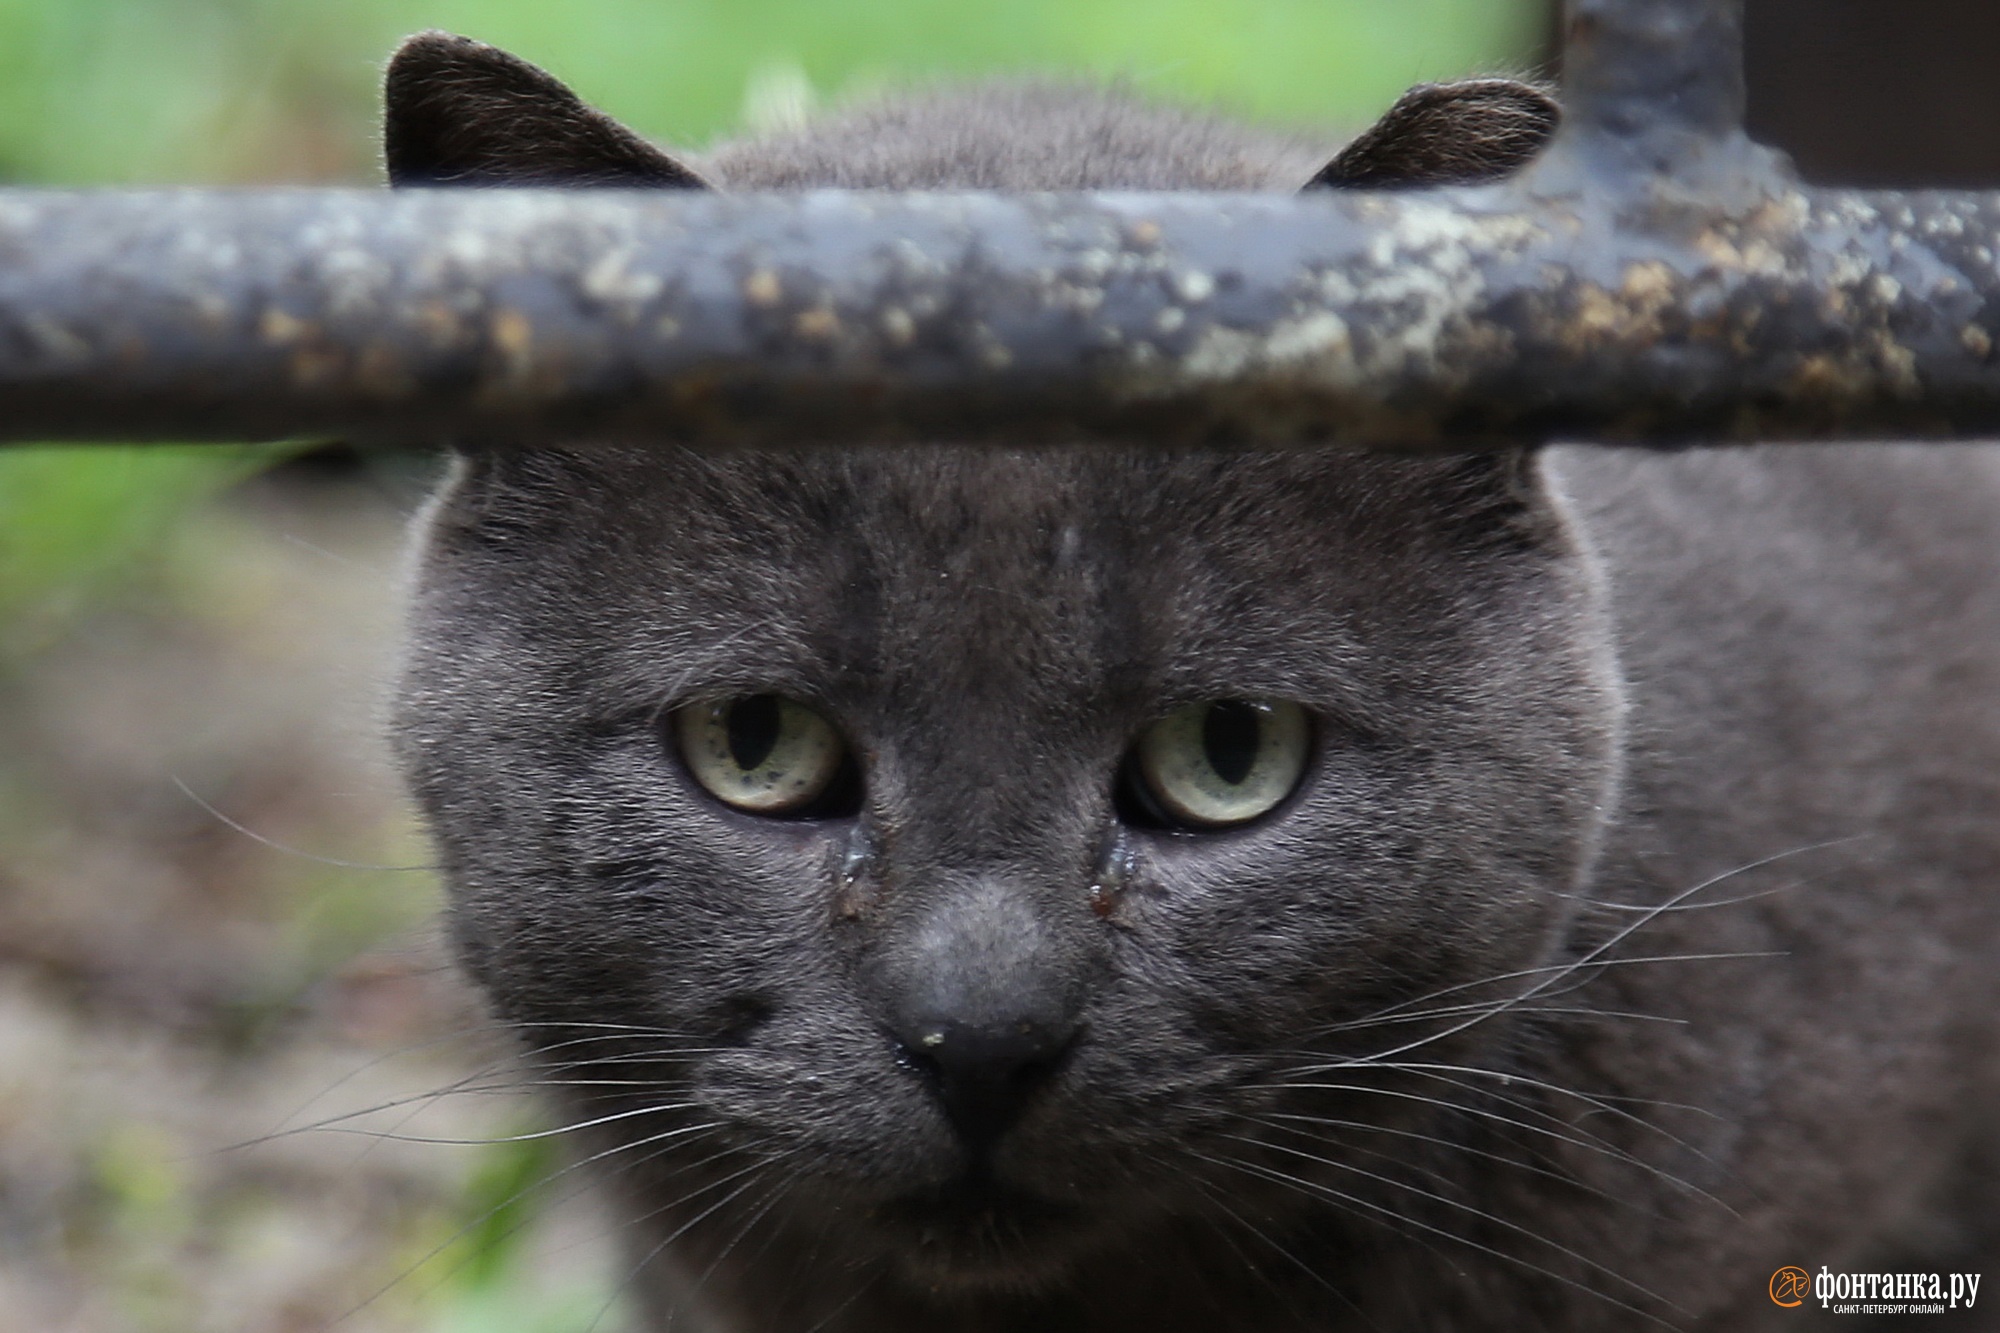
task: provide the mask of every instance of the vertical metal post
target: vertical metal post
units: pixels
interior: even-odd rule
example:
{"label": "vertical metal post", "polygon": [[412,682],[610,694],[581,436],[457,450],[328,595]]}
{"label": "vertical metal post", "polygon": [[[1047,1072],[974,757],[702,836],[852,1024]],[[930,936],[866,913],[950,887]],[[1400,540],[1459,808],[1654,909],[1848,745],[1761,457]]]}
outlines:
{"label": "vertical metal post", "polygon": [[1618,147],[1633,158],[1627,166],[1660,173],[1679,166],[1702,146],[1735,139],[1741,134],[1745,103],[1743,60],[1743,0],[1567,0],[1563,99],[1568,122],[1575,136]]}

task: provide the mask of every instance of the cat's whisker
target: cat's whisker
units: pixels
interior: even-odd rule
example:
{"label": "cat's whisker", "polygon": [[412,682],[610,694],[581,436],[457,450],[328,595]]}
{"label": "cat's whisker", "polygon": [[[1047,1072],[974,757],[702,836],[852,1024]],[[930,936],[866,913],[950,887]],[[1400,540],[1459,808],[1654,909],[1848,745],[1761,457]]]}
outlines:
{"label": "cat's whisker", "polygon": [[[657,1079],[590,1079],[566,1077],[553,1078],[515,1079],[483,1084],[456,1084],[355,1109],[303,1125],[285,1127],[257,1137],[236,1142],[214,1151],[219,1153],[240,1151],[283,1138],[334,1129],[351,1121],[400,1109],[414,1107],[414,1115],[451,1097],[524,1095],[534,1089],[564,1089],[582,1087],[631,1087],[657,1089],[661,1086]],[[355,1131],[370,1133],[372,1137],[394,1137],[371,1131]]]}
{"label": "cat's whisker", "polygon": [[[693,1133],[710,1132],[723,1126],[723,1122],[717,1121],[691,1126],[606,1149],[572,1162],[523,1186],[469,1220],[404,1268],[402,1272],[339,1317],[337,1323],[353,1317],[411,1278],[461,1240],[516,1203],[601,1160],[667,1138]],[[433,1292],[474,1260],[468,1254],[435,1279],[428,1290]],[[590,1188],[593,1183],[586,1178],[575,1188],[546,1205],[550,1207],[563,1205]],[[524,1217],[501,1233],[501,1239],[511,1238],[536,1219]]]}
{"label": "cat's whisker", "polygon": [[[1631,1201],[1589,1184],[1571,1173],[1556,1170],[1540,1164],[1423,1132],[1359,1121],[1294,1113],[1268,1113],[1244,1117],[1245,1121],[1283,1132],[1311,1138],[1311,1131],[1303,1126],[1324,1129],[1349,1130],[1365,1135],[1379,1134],[1429,1144],[1454,1154],[1474,1157],[1543,1177],[1621,1205],[1638,1207]],[[1343,1147],[1393,1161],[1388,1154],[1343,1141]]]}
{"label": "cat's whisker", "polygon": [[[526,1087],[649,1087],[656,1090],[660,1085],[659,1079],[572,1079],[569,1074],[559,1079],[523,1079],[518,1083],[495,1083],[484,1089],[472,1089],[472,1091],[487,1091],[491,1093],[502,1093]],[[596,1065],[587,1065],[581,1069],[596,1069]]]}
{"label": "cat's whisker", "polygon": [[763,1200],[753,1208],[731,1238],[723,1244],[694,1283],[696,1290],[700,1290],[748,1235],[793,1188],[797,1181],[781,1179]]}
{"label": "cat's whisker", "polygon": [[[285,1124],[264,1134],[230,1143],[212,1151],[219,1154],[238,1152],[286,1138],[326,1129],[351,1121],[414,1105],[420,1108],[457,1095],[478,1095],[514,1091],[525,1085],[512,1080],[488,1085],[469,1085],[462,1080],[446,1087],[400,1097],[347,1111],[302,1125],[293,1126]],[[323,1100],[330,1094],[331,1089],[315,1096],[306,1106]],[[471,1078],[485,1078],[490,1071],[482,1071]],[[302,1108],[286,1118],[292,1119],[306,1108]]]}
{"label": "cat's whisker", "polygon": [[[284,1124],[264,1135],[226,1145],[216,1152],[235,1152],[288,1136],[333,1126],[348,1121],[414,1104],[434,1103],[448,1097],[463,1094],[504,1093],[532,1087],[573,1085],[579,1081],[571,1077],[551,1078],[510,1077],[482,1086],[477,1080],[490,1078],[499,1080],[505,1064],[521,1057],[490,1063],[443,1087],[355,1109],[300,1126]],[[286,1121],[296,1118],[314,1103],[322,1100],[366,1069],[374,1067],[402,1051],[381,1057],[343,1076],[286,1117]],[[581,1071],[594,1067],[598,1061],[580,1061],[566,1067]],[[634,1081],[635,1086],[654,1086],[653,1080]]]}
{"label": "cat's whisker", "polygon": [[1664,914],[1687,903],[1689,899],[1736,876],[1767,867],[1792,857],[1850,842],[1860,834],[1846,838],[1805,845],[1748,862],[1699,882],[1642,911],[1636,920],[1621,928],[1557,972],[1557,976],[1534,987],[1510,1003],[1535,996],[1563,975],[1591,966],[1600,961],[1623,963],[1638,961],[1702,961],[1710,958],[1783,956],[1781,951],[1709,955],[1696,954],[1663,956],[1653,959],[1602,959],[1606,953]]}
{"label": "cat's whisker", "polygon": [[[1153,1154],[1152,1161],[1170,1168],[1201,1196],[1206,1205],[1271,1250],[1331,1293],[1358,1316],[1363,1314],[1349,1296],[1297,1256],[1293,1251],[1252,1223],[1228,1203],[1224,1197],[1197,1173],[1184,1166]],[[1300,1326],[1308,1326],[1312,1321],[1275,1279],[1263,1273],[1262,1269],[1238,1243],[1230,1226],[1217,1224],[1214,1229],[1241,1261],[1246,1271],[1255,1272],[1262,1278],[1266,1287],[1290,1306]],[[1218,1321],[1226,1321],[1230,1313],[1220,1293],[1209,1293]]]}
{"label": "cat's whisker", "polygon": [[[628,1162],[632,1169],[658,1159],[680,1145],[666,1141],[713,1132],[726,1127],[726,1122],[713,1120],[615,1145],[569,1163],[525,1186],[469,1222],[410,1267],[383,1291],[406,1279],[454,1243],[515,1202],[563,1178],[606,1159],[651,1146],[651,1150]],[[736,1155],[738,1148],[726,1147],[678,1167],[676,1174]],[[553,1207],[566,1203],[594,1187],[596,1179],[585,1178],[573,1188],[546,1206]],[[609,1232],[570,1241],[555,1252],[605,1239]],[[535,1221],[531,1217],[520,1219],[501,1234],[509,1238]],[[470,1256],[449,1268],[440,1281],[446,1280],[471,1260]]]}
{"label": "cat's whisker", "polygon": [[519,1058],[530,1059],[546,1057],[555,1052],[581,1047],[605,1046],[611,1055],[622,1056],[632,1054],[627,1044],[639,1042],[653,1043],[640,1053],[664,1056],[689,1056],[715,1053],[731,1048],[709,1044],[693,1044],[662,1041],[667,1034],[636,1030],[628,1032],[592,1033],[571,1037],[559,1042],[545,1043],[527,1039],[518,1052]]}
{"label": "cat's whisker", "polygon": [[[708,1191],[725,1185],[752,1171],[771,1166],[797,1156],[797,1150],[791,1149],[769,1152],[749,1150],[736,1143],[727,1143],[719,1149],[689,1161],[673,1163],[671,1175],[682,1176],[734,1158],[751,1157],[749,1162],[731,1173],[705,1183],[647,1211],[622,1219],[621,1226],[631,1226],[679,1209]],[[673,1151],[672,1147],[658,1148],[638,1158],[627,1159],[619,1164],[619,1171],[629,1174]]]}
{"label": "cat's whisker", "polygon": [[721,1053],[730,1048],[698,1048],[664,1049],[645,1048],[606,1054],[571,1056],[552,1059],[539,1059],[539,1052],[528,1052],[522,1058],[527,1064],[553,1070],[584,1069],[628,1065],[669,1064],[682,1063]]}
{"label": "cat's whisker", "polygon": [[[1721,1210],[1732,1218],[1740,1217],[1737,1210],[1712,1192],[1610,1143],[1577,1123],[1532,1106],[1517,1097],[1492,1092],[1491,1083],[1498,1082],[1503,1089],[1523,1088],[1577,1101],[1590,1110],[1630,1126],[1709,1165],[1718,1166],[1708,1154],[1665,1127],[1625,1109],[1618,1102],[1655,1109],[1684,1112],[1719,1121],[1722,1117],[1707,1108],[1656,1099],[1588,1094],[1550,1082],[1467,1065],[1413,1063],[1386,1067],[1440,1081],[1479,1097],[1494,1097],[1521,1112],[1537,1115],[1582,1135],[1597,1149]],[[1458,1078],[1455,1074],[1486,1080],[1483,1085]]]}
{"label": "cat's whisker", "polygon": [[1531,1243],[1544,1246],[1565,1257],[1683,1315],[1690,1313],[1687,1309],[1651,1290],[1607,1265],[1527,1227],[1472,1204],[1359,1166],[1355,1163],[1266,1142],[1247,1136],[1230,1136],[1245,1144],[1278,1152],[1311,1163],[1363,1177],[1394,1190],[1407,1192],[1523,1238]]}
{"label": "cat's whisker", "polygon": [[[227,1146],[216,1151],[235,1151],[290,1133],[310,1129],[315,1125],[288,1128],[288,1123],[351,1082],[386,1063],[438,1046],[462,1042],[484,1035],[540,1028],[600,1028],[612,1030],[604,1035],[580,1036],[539,1049],[545,1052],[602,1040],[675,1037],[679,1035],[668,1029],[649,1026],[608,1023],[545,1023],[488,1019],[401,1046],[351,1068],[284,1117],[270,1134]],[[498,1079],[509,1064],[536,1063],[528,1054],[513,1052],[501,1059],[488,1062],[445,1087],[346,1113],[341,1119],[376,1113],[419,1101],[453,1095],[484,1078]],[[529,1087],[570,1083],[570,1079],[537,1081],[523,1078],[503,1084],[496,1082],[490,1090],[503,1091],[509,1087]],[[726,1050],[713,1046],[678,1048],[665,1058],[691,1057]],[[564,1066],[579,1069],[589,1067],[595,1059]],[[647,1052],[647,1059],[662,1058],[660,1052]]]}
{"label": "cat's whisker", "polygon": [[[1538,1109],[1505,1098],[1506,1104],[1536,1119],[1531,1120],[1505,1114],[1492,1108],[1408,1090],[1360,1084],[1305,1083],[1269,1085],[1274,1090],[1293,1086],[1308,1090],[1356,1093],[1408,1101],[1483,1120],[1593,1152],[1645,1173],[1687,1193],[1716,1204],[1733,1215],[1734,1210],[1707,1191],[1570,1122]],[[1466,1085],[1444,1080],[1459,1088]],[[1669,1134],[1668,1141],[1680,1146]]]}
{"label": "cat's whisker", "polygon": [[[320,1132],[358,1136],[391,1141],[453,1146],[482,1146],[543,1140],[576,1133],[609,1123],[639,1117],[695,1108],[699,1103],[686,1102],[648,1105],[546,1130],[484,1138],[456,1138],[410,1135],[352,1127],[338,1122],[304,1126],[286,1133]],[[251,1140],[252,1145],[263,1140]]]}
{"label": "cat's whisker", "polygon": [[[622,1157],[641,1148],[651,1148],[637,1158],[626,1158],[619,1166],[619,1170],[632,1170],[659,1159],[667,1153],[676,1150],[680,1145],[671,1141],[691,1135],[711,1133],[726,1127],[726,1121],[710,1121],[688,1126],[624,1143],[617,1144],[569,1164],[516,1193],[460,1231],[459,1236],[533,1190],[542,1188],[565,1176],[612,1157]],[[710,1153],[676,1167],[674,1175],[696,1170],[710,1164],[740,1154],[740,1149],[734,1146],[726,1146],[718,1151]],[[688,1192],[667,1208],[678,1207],[709,1190],[747,1173],[740,1171],[733,1175]],[[623,1291],[637,1273],[636,1268],[634,1273],[616,1287],[612,1298],[599,1312],[591,1327],[595,1326],[616,1302],[617,1294]],[[557,1202],[565,1202],[590,1188],[594,1182],[587,1179]],[[637,1218],[624,1219],[613,1231],[651,1218],[664,1208]],[[531,1223],[533,1219],[525,1218],[507,1229],[504,1235],[511,1236]],[[754,1163],[746,1171],[769,1165],[782,1160],[782,1156]],[[604,1233],[595,1238],[601,1240],[605,1238]],[[575,1240],[572,1245],[584,1242]],[[738,1190],[731,1198],[742,1192]],[[462,1266],[463,1261],[452,1270]]]}
{"label": "cat's whisker", "polygon": [[[490,1019],[483,1019],[387,1051],[351,1068],[284,1117],[269,1135],[229,1146],[217,1151],[234,1151],[288,1132],[288,1123],[354,1080],[390,1062],[439,1046],[464,1042],[499,1031],[537,1025]],[[518,1053],[511,1053],[502,1059],[490,1061],[447,1086],[418,1096],[433,1097],[449,1094],[460,1086],[487,1077],[497,1077],[506,1065],[521,1058]],[[393,1101],[349,1115],[366,1114],[402,1105],[411,1098]]]}
{"label": "cat's whisker", "polygon": [[[1465,991],[1548,974],[1564,974],[1585,966],[1644,926],[1669,912],[1708,904],[1690,904],[1689,899],[1738,876],[1759,870],[1798,856],[1845,845],[1871,836],[1864,833],[1792,847],[1715,874],[1669,896],[1659,904],[1629,906],[1640,918],[1617,931],[1579,959],[1506,972],[1442,988],[1382,1007],[1366,1018],[1338,1023],[1313,1030],[1311,1037],[1349,1029]],[[1586,900],[1597,906],[1626,906]],[[1689,961],[1712,955],[1683,955]]]}
{"label": "cat's whisker", "polygon": [[[799,1181],[795,1178],[783,1182],[770,1203],[761,1208],[744,1227],[742,1233],[728,1245],[718,1257],[716,1263],[720,1263],[748,1234],[755,1224],[768,1215],[775,1203],[797,1185]],[[764,1237],[757,1247],[744,1255],[744,1266],[749,1266],[767,1252],[783,1229],[782,1224],[765,1228]],[[706,1281],[709,1274],[705,1273],[702,1280]],[[709,1272],[713,1272],[715,1265],[711,1265]]]}
{"label": "cat's whisker", "polygon": [[1684,899],[1742,874],[1759,870],[1792,858],[1848,845],[1875,837],[1874,833],[1864,831],[1835,838],[1805,844],[1749,862],[1701,881],[1693,889],[1677,894],[1662,904],[1628,904],[1565,893],[1557,895],[1594,910],[1637,912],[1655,916],[1678,912],[1707,910],[1738,905],[1781,893],[1792,892],[1820,877],[1814,876],[1733,898],[1691,903]]}
{"label": "cat's whisker", "polygon": [[[775,1307],[782,1309],[789,1307],[809,1274],[816,1274],[824,1261],[833,1223],[828,1221],[813,1230],[810,1240],[810,1248],[803,1257],[803,1261],[789,1265],[785,1280]],[[857,1299],[879,1279],[883,1270],[877,1267],[872,1278],[862,1284],[861,1291],[852,1299]],[[824,1322],[830,1322],[834,1316],[829,1315]]]}
{"label": "cat's whisker", "polygon": [[[1322,1031],[1362,1030],[1430,1021],[1470,1013],[1485,1013],[1492,1007],[1487,1003],[1468,1003],[1383,1017],[1350,1021]],[[1517,1008],[1509,1011],[1516,1014],[1631,1020],[1685,1026],[1688,1020],[1672,1016],[1637,1012],[1578,1007],[1536,1005]],[[1293,1053],[1314,1057],[1324,1056],[1325,1052],[1299,1048],[1285,1048],[1274,1053]],[[1579,981],[1575,986],[1556,992],[1557,996],[1566,994],[1585,983]]]}
{"label": "cat's whisker", "polygon": [[[1477,1094],[1479,1087],[1453,1075],[1465,1075],[1510,1089],[1518,1087],[1547,1093],[1577,1102],[1590,1109],[1650,1134],[1710,1165],[1716,1165],[1707,1154],[1674,1133],[1626,1108],[1630,1106],[1687,1113],[1718,1121],[1723,1117],[1709,1109],[1686,1103],[1611,1094],[1591,1094],[1526,1075],[1461,1064],[1426,1062],[1380,1062],[1377,1067],[1438,1080]],[[1503,1097],[1510,1105],[1522,1106],[1518,1098]]]}
{"label": "cat's whisker", "polygon": [[[1341,1033],[1408,1021],[1418,1021],[1442,1015],[1469,1013],[1485,1016],[1511,1011],[1531,999],[1569,994],[1585,985],[1604,970],[1631,964],[1711,961],[1782,956],[1778,951],[1730,951],[1713,953],[1658,955],[1627,958],[1594,959],[1588,962],[1569,961],[1506,972],[1436,992],[1432,998],[1537,977],[1548,977],[1546,984],[1512,996],[1504,996],[1488,1001],[1471,1001],[1434,1010],[1411,1010],[1412,1000],[1389,1006],[1366,1016],[1318,1026],[1301,1035],[1306,1042]],[[1464,1029],[1455,1027],[1439,1036],[1447,1036]],[[1572,976],[1577,980],[1566,986],[1561,983]]]}
{"label": "cat's whisker", "polygon": [[1558,895],[1572,900],[1583,910],[1617,913],[1649,914],[1660,916],[1692,912],[1711,911],[1744,905],[1797,890],[1816,882],[1816,877],[1808,877],[1733,897],[1667,906],[1639,903],[1626,903],[1568,895]]}
{"label": "cat's whisker", "polygon": [[445,868],[440,864],[426,863],[395,865],[354,861],[312,853],[293,847],[262,834],[230,817],[200,795],[178,775],[168,774],[168,780],[182,795],[222,825],[264,847],[292,858],[336,868],[385,873],[440,872]]}
{"label": "cat's whisker", "polygon": [[[1375,1067],[1440,1076],[1455,1073],[1498,1082],[1504,1087],[1524,1087],[1548,1092],[1583,1103],[1593,1109],[1621,1119],[1636,1126],[1658,1132],[1658,1127],[1625,1109],[1625,1105],[1684,1112],[1719,1122],[1723,1117],[1712,1109],[1689,1103],[1608,1093],[1588,1093],[1519,1073],[1471,1065],[1442,1062],[1385,1062],[1375,1062]],[[1471,1086],[1458,1080],[1449,1080],[1460,1086]]]}
{"label": "cat's whisker", "polygon": [[[1219,1186],[1210,1187],[1198,1174],[1183,1168],[1183,1172],[1217,1208],[1250,1230],[1251,1234],[1306,1271],[1318,1284],[1329,1289],[1350,1309],[1374,1328],[1379,1329],[1347,1293],[1341,1291],[1291,1253],[1288,1249],[1240,1217],[1225,1203]],[[1316,1202],[1358,1219],[1367,1225],[1382,1227],[1442,1258],[1444,1254],[1432,1238],[1420,1232],[1413,1233],[1405,1228],[1401,1219],[1391,1214],[1371,1213],[1353,1205],[1340,1196],[1338,1191],[1315,1193],[1300,1190],[1289,1182],[1282,1182]],[[1245,1170],[1234,1162],[1196,1154],[1203,1161],[1235,1170]]]}
{"label": "cat's whisker", "polygon": [[[351,1068],[316,1093],[280,1120],[273,1134],[282,1132],[290,1121],[305,1113],[314,1105],[355,1080],[387,1063],[436,1046],[463,1041],[473,1034],[485,1030],[483,1025],[469,1025],[460,1029],[407,1044],[379,1055]],[[463,1078],[477,1079],[497,1072],[503,1062],[494,1061]]]}
{"label": "cat's whisker", "polygon": [[[1611,1304],[1667,1328],[1669,1322],[1644,1309],[1549,1268],[1337,1188],[1262,1164],[1231,1158],[1220,1158],[1198,1152],[1194,1154],[1200,1159],[1291,1187],[1311,1197],[1339,1202],[1382,1219],[1417,1228],[1455,1244],[1462,1245]],[[1638,1294],[1674,1310],[1681,1308],[1604,1266],[1582,1260]],[[1564,1248],[1522,1228],[1513,1227],[1529,1240]],[[1390,1180],[1392,1187],[1408,1188]],[[1256,1140],[1245,1141],[1261,1147]]]}
{"label": "cat's whisker", "polygon": [[1640,1167],[1647,1165],[1597,1136],[1575,1134],[1568,1122],[1531,1108],[1518,1108],[1550,1123],[1541,1124],[1511,1116],[1486,1106],[1469,1104],[1410,1090],[1357,1084],[1305,1083],[1294,1085],[1268,1085],[1274,1090],[1297,1086],[1306,1090],[1354,1093],[1407,1101],[1471,1117],[1607,1155]]}
{"label": "cat's whisker", "polygon": [[881,1269],[877,1270],[861,1282],[849,1296],[832,1307],[826,1314],[807,1329],[804,1333],[819,1333],[875,1287],[880,1281],[883,1275]]}
{"label": "cat's whisker", "polygon": [[1413,1074],[1484,1096],[1496,1098],[1518,1109],[1542,1116],[1571,1129],[1575,1124],[1523,1103],[1517,1098],[1499,1094],[1451,1075],[1470,1075],[1507,1089],[1520,1088],[1544,1092],[1575,1102],[1637,1128],[1708,1162],[1707,1156],[1670,1131],[1616,1104],[1622,1102],[1655,1109],[1681,1111],[1720,1120],[1714,1112],[1692,1105],[1652,1099],[1591,1094],[1521,1074],[1467,1065],[1427,1062],[1370,1062],[1366,1067]]}
{"label": "cat's whisker", "polygon": [[727,1121],[711,1120],[680,1126],[616,1144],[593,1153],[562,1168],[555,1176],[565,1175],[572,1171],[588,1167],[604,1160],[649,1148],[654,1149],[637,1161],[642,1162],[654,1160],[668,1150],[655,1145],[670,1144],[693,1135],[707,1134],[726,1127]]}
{"label": "cat's whisker", "polygon": [[[619,1293],[631,1288],[648,1266],[671,1245],[696,1226],[758,1184],[757,1174],[786,1159],[790,1154],[785,1153],[753,1162],[748,1166],[688,1193],[671,1203],[648,1211],[629,1220],[633,1226],[665,1213],[680,1209],[702,1194],[747,1176],[748,1180],[675,1228],[646,1251],[617,1284]],[[616,1302],[615,1296],[601,1307],[583,1333],[593,1333]]]}
{"label": "cat's whisker", "polygon": [[1718,1113],[1691,1104],[1602,1093],[1594,1094],[1552,1083],[1521,1072],[1445,1062],[1363,1059],[1299,1067],[1285,1073],[1302,1077],[1360,1069],[1418,1073],[1463,1087],[1472,1086],[1445,1075],[1462,1074],[1489,1080],[1507,1088],[1518,1087],[1548,1092],[1649,1129],[1656,1128],[1616,1103],[1622,1102],[1656,1109],[1682,1111],[1720,1120]]}
{"label": "cat's whisker", "polygon": [[553,1029],[586,1033],[605,1032],[613,1035],[630,1034],[672,1039],[689,1035],[681,1030],[657,1025],[571,1019],[527,1020],[492,1018],[480,1024],[480,1028],[508,1032]]}
{"label": "cat's whisker", "polygon": [[[1413,1171],[1442,1189],[1453,1188],[1456,1183],[1444,1174],[1440,1168],[1409,1157],[1399,1157],[1380,1148],[1370,1147],[1353,1139],[1341,1139],[1338,1144],[1342,1150],[1370,1160]],[[1275,1126],[1257,1117],[1244,1117],[1244,1124],[1259,1124],[1275,1129],[1319,1146],[1324,1146],[1323,1141],[1295,1127]],[[1499,1158],[1495,1158],[1511,1167],[1522,1165],[1514,1159]],[[1270,1144],[1274,1151],[1288,1151],[1276,1144]],[[1245,1136],[1223,1136],[1245,1142]],[[1266,1140],[1251,1137],[1246,1141],[1261,1142]],[[1564,1184],[1574,1183],[1565,1178]]]}
{"label": "cat's whisker", "polygon": [[[795,1182],[781,1179],[751,1206],[747,1216],[705,1269],[691,1284],[691,1290],[698,1294],[711,1278],[727,1256],[790,1190]],[[586,1332],[598,1325],[623,1293],[631,1289],[663,1247],[657,1247],[630,1269],[615,1287],[613,1295],[598,1312]],[[753,1178],[741,1189],[722,1200],[693,1221],[697,1223],[717,1209],[726,1205],[760,1182]],[[677,1319],[678,1311],[669,1311],[667,1327],[670,1331]],[[673,1237],[692,1229],[693,1222]],[[772,1160],[756,1164],[760,1166],[773,1165]]]}
{"label": "cat's whisker", "polygon": [[[1510,1013],[1522,1002],[1536,997],[1561,980],[1589,969],[1593,972],[1619,967],[1675,963],[1761,959],[1786,957],[1785,951],[1759,950],[1661,955],[1632,958],[1601,958],[1596,951],[1560,969],[1548,980],[1513,998],[1497,1002],[1487,1009],[1437,1032],[1363,1058],[1370,1060],[1385,1060],[1447,1039],[1497,1017]],[[1620,939],[1646,922],[1641,920],[1620,934]]]}

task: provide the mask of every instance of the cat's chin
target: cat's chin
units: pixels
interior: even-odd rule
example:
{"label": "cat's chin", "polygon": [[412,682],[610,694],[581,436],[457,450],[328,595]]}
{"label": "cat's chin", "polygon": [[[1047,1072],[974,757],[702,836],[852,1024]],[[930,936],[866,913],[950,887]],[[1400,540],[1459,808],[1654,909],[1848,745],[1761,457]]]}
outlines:
{"label": "cat's chin", "polygon": [[900,1199],[873,1210],[873,1221],[891,1243],[891,1251],[908,1280],[935,1295],[991,1293],[1031,1294],[1059,1283],[1090,1244],[1096,1231],[1081,1209],[1020,1192],[989,1187],[962,1186]]}

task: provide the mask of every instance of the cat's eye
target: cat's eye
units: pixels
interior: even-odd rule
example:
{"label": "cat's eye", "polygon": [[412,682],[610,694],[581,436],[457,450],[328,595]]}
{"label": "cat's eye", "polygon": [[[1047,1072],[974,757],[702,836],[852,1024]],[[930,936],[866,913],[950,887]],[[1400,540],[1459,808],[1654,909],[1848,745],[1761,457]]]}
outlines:
{"label": "cat's eye", "polygon": [[1162,825],[1209,829],[1231,826],[1256,819],[1279,805],[1295,788],[1304,772],[1310,744],[1310,724],[1305,710],[1295,703],[1234,699],[1201,702],[1180,707],[1146,729],[1139,738],[1128,766],[1129,799],[1137,811]]}
{"label": "cat's eye", "polygon": [[729,806],[761,815],[794,817],[845,812],[831,807],[849,804],[841,790],[848,786],[854,765],[838,732],[820,713],[783,696],[766,693],[688,704],[673,714],[672,729],[685,768],[708,792]]}

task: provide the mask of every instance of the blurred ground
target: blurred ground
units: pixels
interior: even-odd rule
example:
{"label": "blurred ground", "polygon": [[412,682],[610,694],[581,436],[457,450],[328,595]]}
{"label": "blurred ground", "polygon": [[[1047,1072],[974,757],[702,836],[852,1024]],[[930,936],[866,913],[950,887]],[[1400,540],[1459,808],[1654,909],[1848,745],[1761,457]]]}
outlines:
{"label": "blurred ground", "polygon": [[[0,694],[0,1228],[0,1329],[124,1333],[303,1333],[307,1330],[478,1329],[584,1328],[612,1283],[589,1217],[514,1205],[488,1221],[480,1215],[553,1164],[543,1139],[470,1148],[317,1130],[252,1143],[272,1131],[453,1087],[505,1085],[504,1056],[447,970],[435,939],[436,882],[420,865],[426,857],[388,767],[379,722],[391,664],[403,494],[370,478],[294,468],[232,489],[197,506],[118,587],[33,652],[16,642]],[[463,1091],[338,1126],[467,1141],[522,1134],[540,1123],[517,1093]]]}

